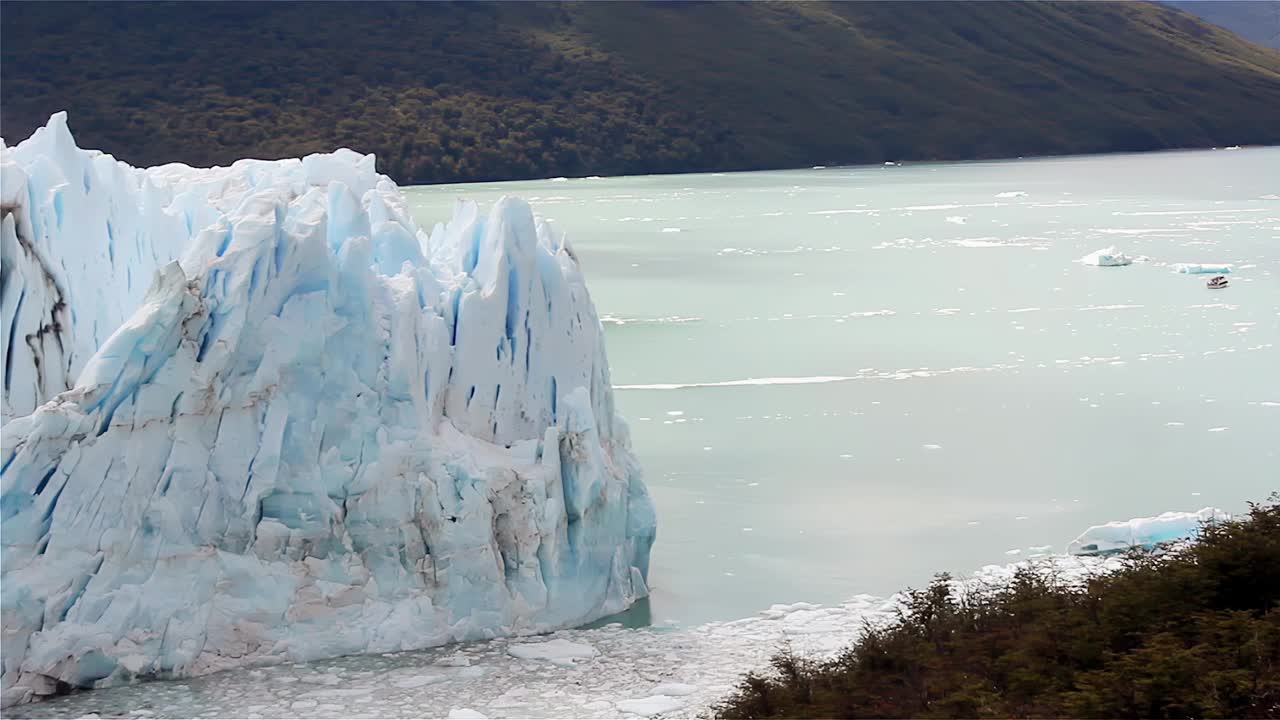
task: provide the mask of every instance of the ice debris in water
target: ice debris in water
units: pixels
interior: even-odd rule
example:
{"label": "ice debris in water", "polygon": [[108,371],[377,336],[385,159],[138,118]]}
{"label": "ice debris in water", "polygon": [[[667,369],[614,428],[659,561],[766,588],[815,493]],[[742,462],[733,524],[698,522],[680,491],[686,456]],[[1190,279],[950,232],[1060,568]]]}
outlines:
{"label": "ice debris in water", "polygon": [[1173,542],[1190,538],[1197,534],[1204,523],[1229,520],[1231,515],[1217,508],[1207,507],[1195,512],[1167,512],[1155,517],[1137,518],[1126,521],[1116,521],[1089,528],[1069,544],[1067,550],[1070,555],[1094,555],[1120,552],[1136,547],[1150,548],[1162,543]]}
{"label": "ice debris in water", "polygon": [[1080,262],[1087,265],[1102,267],[1125,266],[1132,264],[1134,259],[1113,246],[1097,250],[1081,258]]}
{"label": "ice debris in water", "polygon": [[3,326],[6,358],[0,521],[3,546],[3,701],[6,706],[69,686],[96,687],[140,677],[197,675],[239,665],[416,649],[462,640],[554,630],[621,611],[647,592],[646,575],[656,518],[623,422],[615,411],[601,327],[571,248],[519,199],[503,198],[485,217],[473,203],[458,203],[451,219],[428,234],[417,227],[397,186],[376,172],[374,157],[346,150],[282,161],[241,160],[228,168],[196,169],[177,164],[142,170],[76,146],[61,112],[28,140],[3,152]]}
{"label": "ice debris in water", "polygon": [[508,649],[509,654],[520,659],[531,660],[545,660],[557,665],[573,665],[577,660],[590,659],[596,655],[597,651],[589,645],[575,643],[562,639],[554,639],[549,641],[514,645]]}
{"label": "ice debris in water", "polygon": [[[192,717],[244,717],[249,711],[272,717],[299,715],[290,705],[305,700],[345,704],[346,708],[307,711],[308,717],[442,717],[464,708],[478,714],[463,717],[576,718],[699,717],[724,698],[749,670],[763,670],[779,647],[788,646],[802,655],[824,658],[835,655],[868,627],[893,621],[906,598],[902,595],[886,598],[860,594],[837,606],[802,603],[777,605],[752,617],[689,627],[625,628],[615,623],[601,628],[558,631],[552,640],[594,648],[598,654],[567,665],[534,665],[511,654],[510,648],[528,643],[505,639],[385,657],[380,656],[344,657],[309,666],[280,666],[258,670],[244,670],[183,682],[127,686],[57,698],[39,706],[42,712],[61,717],[92,709],[174,706],[167,714]],[[1062,582],[1079,582],[1122,566],[1120,558],[1054,556],[1033,562]],[[958,593],[1007,581],[1028,561],[1010,565],[989,565],[952,584]],[[443,675],[445,680],[402,689],[386,679],[418,676],[425,670]],[[338,686],[321,688],[298,680],[318,674],[341,677]],[[471,663],[469,667],[440,667],[439,658],[465,652]]]}
{"label": "ice debris in water", "polygon": [[1232,272],[1232,265],[1228,264],[1215,264],[1211,263],[1207,264],[1195,263],[1176,263],[1171,266],[1174,272],[1186,274],[1228,274]]}

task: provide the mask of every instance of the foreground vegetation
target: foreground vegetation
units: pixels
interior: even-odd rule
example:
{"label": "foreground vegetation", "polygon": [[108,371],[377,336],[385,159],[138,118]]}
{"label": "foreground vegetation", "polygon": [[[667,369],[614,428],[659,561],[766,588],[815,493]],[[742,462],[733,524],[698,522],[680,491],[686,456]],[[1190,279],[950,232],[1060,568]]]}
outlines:
{"label": "foreground vegetation", "polygon": [[794,718],[1109,717],[1113,718],[1280,717],[1280,495],[1256,506],[1241,520],[1207,526],[1197,542],[1172,551],[1131,555],[1121,571],[1093,578],[1083,585],[1058,582],[1051,574],[1031,568],[1020,571],[1007,586],[956,596],[948,577],[940,576],[928,589],[912,592],[899,618],[888,626],[871,628],[840,656],[829,661],[813,661],[785,653],[774,658],[772,674],[749,676],[716,712],[722,718]]}
{"label": "foreground vegetation", "polygon": [[1262,48],[1171,7],[1139,3],[900,2],[354,3],[110,3],[6,1],[0,31],[0,121],[6,141],[19,142],[57,110],[67,110],[78,141],[140,166],[176,161],[199,165],[226,164],[243,157],[283,158],[345,146],[379,155],[380,170],[405,183],[787,167],[911,159],[950,159],[1280,143],[1280,52]]}

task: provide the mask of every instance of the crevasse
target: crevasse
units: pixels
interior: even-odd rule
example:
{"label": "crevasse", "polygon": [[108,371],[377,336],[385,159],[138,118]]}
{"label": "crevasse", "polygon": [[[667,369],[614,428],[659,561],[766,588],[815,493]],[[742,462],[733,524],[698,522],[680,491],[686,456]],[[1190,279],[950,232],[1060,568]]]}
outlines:
{"label": "crevasse", "polygon": [[70,688],[99,686],[136,678],[192,675],[250,663],[422,648],[454,641],[567,627],[620,611],[644,594],[656,519],[622,420],[614,409],[601,327],[571,248],[519,199],[505,198],[484,217],[472,203],[458,203],[450,221],[425,234],[415,224],[397,187],[374,170],[374,157],[345,150],[293,160],[237,162],[229,168],[195,169],[176,164],[142,170],[76,146],[61,113],[28,140],[3,152],[3,269],[0,304],[5,360],[1,493],[4,705]]}

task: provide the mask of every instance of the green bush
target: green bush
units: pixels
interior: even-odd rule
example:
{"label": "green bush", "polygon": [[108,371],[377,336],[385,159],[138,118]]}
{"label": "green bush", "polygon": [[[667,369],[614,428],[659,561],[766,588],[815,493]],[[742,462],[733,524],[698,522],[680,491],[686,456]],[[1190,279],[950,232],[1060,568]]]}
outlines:
{"label": "green bush", "polygon": [[749,675],[715,713],[721,718],[849,718],[1062,717],[1105,718],[1280,717],[1280,495],[1254,506],[1243,519],[1206,525],[1195,542],[1170,549],[1128,554],[1121,569],[1080,583],[1063,582],[1045,566],[1026,565],[1004,586],[975,588],[958,595],[949,576],[941,575],[926,589],[909,591],[899,617],[884,627],[871,627],[837,658],[818,662],[786,652],[774,657],[771,673]]}

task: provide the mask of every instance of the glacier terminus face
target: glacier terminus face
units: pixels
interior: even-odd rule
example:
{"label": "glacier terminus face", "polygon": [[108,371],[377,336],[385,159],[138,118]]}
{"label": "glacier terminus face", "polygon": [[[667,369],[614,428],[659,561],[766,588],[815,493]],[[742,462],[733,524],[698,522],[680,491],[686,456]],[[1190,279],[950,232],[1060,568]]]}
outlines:
{"label": "glacier terminus face", "polygon": [[601,327],[571,247],[521,201],[506,197],[487,213],[460,201],[451,219],[428,233],[416,227],[395,184],[375,172],[374,157],[345,150],[293,160],[238,162],[228,168],[195,169],[177,164],[138,170],[101,153],[78,149],[61,113],[28,140],[3,152],[1,328],[5,361],[0,536],[3,542],[3,699],[6,706],[71,687],[96,687],[137,678],[194,675],[245,664],[415,649],[456,641],[553,630],[619,612],[644,595],[656,518],[622,419],[615,412]]}

